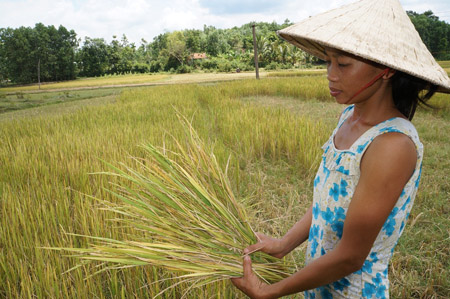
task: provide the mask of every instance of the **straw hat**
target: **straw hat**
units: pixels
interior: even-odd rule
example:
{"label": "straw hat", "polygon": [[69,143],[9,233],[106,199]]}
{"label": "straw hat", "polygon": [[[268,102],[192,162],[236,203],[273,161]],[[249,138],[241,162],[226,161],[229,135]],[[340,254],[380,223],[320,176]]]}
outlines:
{"label": "straw hat", "polygon": [[439,86],[438,91],[450,94],[450,79],[445,71],[440,67],[426,47],[408,16],[402,7],[398,0],[362,0],[312,17],[279,31],[278,35],[287,41],[309,53],[325,60],[324,46],[334,48],[381,64],[425,80]]}

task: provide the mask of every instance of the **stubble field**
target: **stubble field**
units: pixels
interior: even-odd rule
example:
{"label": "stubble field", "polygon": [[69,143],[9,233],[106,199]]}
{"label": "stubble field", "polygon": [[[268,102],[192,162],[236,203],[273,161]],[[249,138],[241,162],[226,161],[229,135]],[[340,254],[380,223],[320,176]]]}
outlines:
{"label": "stubble field", "polygon": [[[133,230],[128,227],[116,228],[109,220],[113,215],[99,209],[96,203],[84,195],[91,195],[107,200],[116,200],[103,190],[115,180],[90,173],[106,170],[101,160],[113,163],[129,162],[131,156],[139,157],[144,154],[139,145],[148,143],[170,149],[175,147],[170,135],[182,140],[184,132],[175,115],[176,109],[189,119],[204,141],[211,147],[222,166],[230,159],[228,174],[234,191],[248,208],[251,224],[257,230],[280,237],[305,212],[312,200],[312,180],[320,159],[320,148],[331,132],[343,107],[335,104],[328,94],[326,79],[322,74],[292,77],[268,76],[260,80],[245,79],[229,82],[209,82],[182,84],[188,76],[178,78],[179,84],[159,86],[89,90],[50,91],[28,95],[25,90],[0,90],[5,96],[0,99],[0,139],[0,298],[151,298],[168,286],[167,278],[177,276],[157,268],[145,267],[109,271],[93,276],[97,264],[84,265],[68,272],[81,261],[42,247],[86,247],[89,240],[72,234],[122,238]],[[391,298],[446,298],[450,297],[449,256],[449,213],[450,183],[448,179],[450,144],[450,95],[437,95],[432,102],[442,110],[419,109],[414,121],[425,147],[424,169],[419,193],[404,233],[397,247],[390,268]],[[235,298],[238,294],[229,281],[225,280],[191,291],[188,285],[182,283],[160,297],[165,298],[179,298],[184,294],[189,298]],[[305,249],[303,245],[293,253],[301,266]]]}

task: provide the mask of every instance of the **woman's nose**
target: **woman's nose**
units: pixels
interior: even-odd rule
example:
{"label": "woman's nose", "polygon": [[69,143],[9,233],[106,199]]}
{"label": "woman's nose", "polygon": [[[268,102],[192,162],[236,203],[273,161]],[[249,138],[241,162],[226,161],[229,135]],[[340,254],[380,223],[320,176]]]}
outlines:
{"label": "woman's nose", "polygon": [[329,63],[327,67],[327,79],[332,82],[338,81],[337,80],[338,78],[336,72],[336,67],[332,64],[334,63]]}

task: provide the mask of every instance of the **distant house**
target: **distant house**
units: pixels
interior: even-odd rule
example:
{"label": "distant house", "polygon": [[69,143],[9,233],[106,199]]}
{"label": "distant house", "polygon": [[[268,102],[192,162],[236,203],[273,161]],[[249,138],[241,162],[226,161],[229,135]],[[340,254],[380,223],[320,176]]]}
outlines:
{"label": "distant house", "polygon": [[207,53],[191,53],[193,54],[189,55],[189,60],[196,60],[201,59],[199,60],[206,59],[208,58],[206,54]]}

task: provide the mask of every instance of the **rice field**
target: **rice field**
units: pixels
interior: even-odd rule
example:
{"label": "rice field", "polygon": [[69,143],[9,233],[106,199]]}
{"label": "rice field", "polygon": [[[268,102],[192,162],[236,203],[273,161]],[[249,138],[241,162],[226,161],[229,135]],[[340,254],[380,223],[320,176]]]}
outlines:
{"label": "rice field", "polygon": [[290,71],[279,71],[271,72],[266,75],[269,77],[295,77],[314,76],[325,76],[326,74],[326,69],[322,69],[306,70],[302,69],[304,70]]}
{"label": "rice field", "polygon": [[449,75],[450,77],[450,61],[438,61],[438,62],[440,65]]}
{"label": "rice field", "polygon": [[121,91],[121,89],[115,88],[103,88],[99,90],[86,89],[82,90],[65,90],[54,92],[26,93],[20,91],[12,93],[0,94],[0,113],[5,113],[13,111],[26,111],[26,109],[56,104],[74,102],[78,102],[81,100],[98,98],[118,95]]}
{"label": "rice field", "polygon": [[450,61],[438,61],[439,65],[444,68],[450,68]]}
{"label": "rice field", "polygon": [[[228,165],[227,173],[234,193],[247,209],[249,223],[257,230],[277,236],[283,234],[306,210],[312,198],[312,180],[320,158],[320,148],[331,132],[342,107],[334,103],[329,96],[325,76],[303,76],[224,82],[131,88],[98,99],[91,97],[0,114],[0,298],[152,298],[168,287],[173,287],[160,298],[235,298],[240,296],[227,279],[193,289],[190,284],[176,279],[180,274],[149,266],[114,269],[91,275],[102,268],[100,263],[80,264],[80,260],[63,252],[45,249],[49,247],[87,247],[90,241],[78,235],[87,235],[116,239],[126,238],[127,234],[137,234],[131,227],[117,225],[113,220],[117,215],[103,209],[90,195],[110,202],[118,200],[104,189],[118,182],[121,178],[92,174],[108,170],[102,160],[116,165],[133,163],[131,157],[144,158],[147,154],[140,145],[150,144],[170,150],[177,149],[172,137],[183,140],[186,136],[174,110],[186,116],[217,159],[223,170]],[[449,212],[450,185],[447,174],[450,167],[447,157],[450,150],[450,95],[439,95],[432,101],[443,108],[439,111],[419,110],[414,121],[425,146],[424,170],[420,190],[403,236],[396,249],[390,270],[391,298],[446,298],[450,297],[449,256]],[[301,267],[305,248],[301,246],[292,255]]]}

